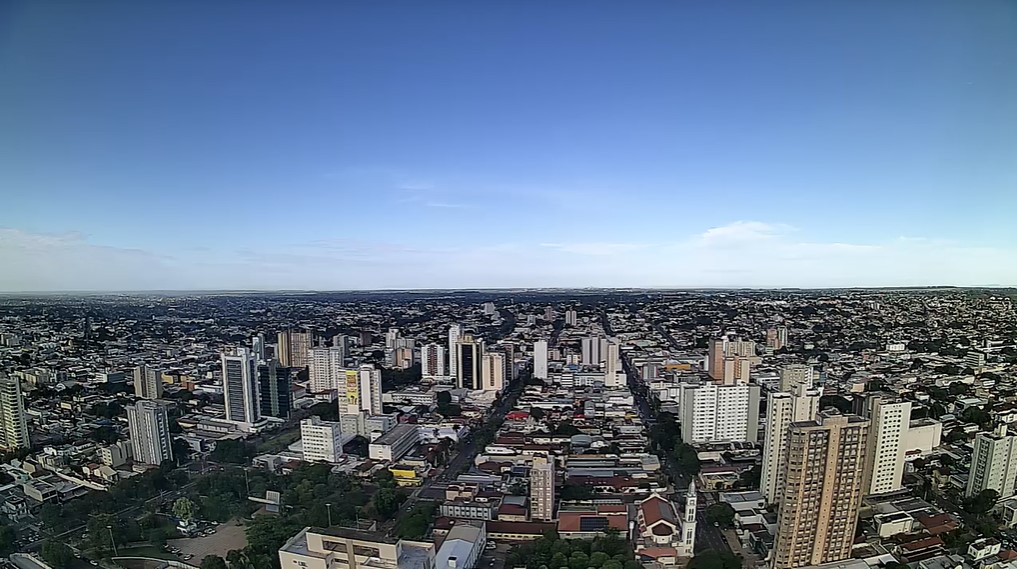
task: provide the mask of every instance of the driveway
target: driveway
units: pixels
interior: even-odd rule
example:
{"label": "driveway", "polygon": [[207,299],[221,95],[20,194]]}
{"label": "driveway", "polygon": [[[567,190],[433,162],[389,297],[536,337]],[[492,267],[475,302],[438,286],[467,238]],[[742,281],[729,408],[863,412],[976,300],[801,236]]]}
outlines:
{"label": "driveway", "polygon": [[216,533],[206,537],[186,538],[169,540],[167,544],[180,548],[182,556],[189,554],[194,556],[189,562],[198,566],[203,558],[209,555],[217,555],[224,558],[229,551],[243,549],[247,544],[245,528],[234,521],[219,525],[216,529]]}

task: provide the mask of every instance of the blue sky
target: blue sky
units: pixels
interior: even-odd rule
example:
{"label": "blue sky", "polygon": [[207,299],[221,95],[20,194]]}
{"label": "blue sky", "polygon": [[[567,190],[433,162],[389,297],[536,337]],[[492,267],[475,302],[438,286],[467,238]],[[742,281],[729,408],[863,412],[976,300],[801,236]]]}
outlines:
{"label": "blue sky", "polygon": [[899,1],[895,2],[256,2],[8,2],[0,6],[0,279],[0,290],[111,290],[211,288],[318,289],[537,286],[736,286],[1017,285],[1017,2]]}

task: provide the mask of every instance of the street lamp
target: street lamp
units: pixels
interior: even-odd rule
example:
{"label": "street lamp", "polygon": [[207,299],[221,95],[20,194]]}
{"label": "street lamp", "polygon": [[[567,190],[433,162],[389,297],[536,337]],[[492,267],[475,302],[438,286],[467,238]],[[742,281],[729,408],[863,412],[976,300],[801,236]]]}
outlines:
{"label": "street lamp", "polygon": [[331,507],[332,505],[331,503],[327,503],[324,505],[326,505],[328,516],[328,527],[332,527]]}
{"label": "street lamp", "polygon": [[114,535],[112,531],[112,526],[107,524],[106,528],[108,529],[111,541],[111,544],[113,548],[115,556],[119,556],[115,542]]}

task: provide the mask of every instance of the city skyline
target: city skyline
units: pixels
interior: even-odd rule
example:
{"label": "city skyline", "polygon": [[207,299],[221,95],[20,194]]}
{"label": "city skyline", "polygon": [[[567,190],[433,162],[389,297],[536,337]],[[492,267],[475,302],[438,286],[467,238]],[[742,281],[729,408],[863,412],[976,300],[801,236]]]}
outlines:
{"label": "city skyline", "polygon": [[14,2],[0,6],[0,125],[0,265],[0,292],[163,290],[332,290],[566,287],[706,287],[1017,286],[1017,229],[1008,218],[1017,207],[1017,84],[1015,4],[933,2],[815,5],[802,1],[730,8],[648,2],[641,10],[603,3],[493,6],[309,4],[298,10],[278,6],[64,5]]}

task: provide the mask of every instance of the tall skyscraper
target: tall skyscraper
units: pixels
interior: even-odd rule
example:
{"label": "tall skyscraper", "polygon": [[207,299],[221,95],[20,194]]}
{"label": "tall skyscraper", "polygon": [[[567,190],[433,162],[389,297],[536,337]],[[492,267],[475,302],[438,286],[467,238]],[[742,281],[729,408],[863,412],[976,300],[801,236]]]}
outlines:
{"label": "tall skyscraper", "polygon": [[252,337],[252,350],[258,363],[266,360],[266,344],[264,334],[259,333]]}
{"label": "tall skyscraper", "polygon": [[310,350],[309,385],[313,393],[325,393],[339,388],[339,384],[345,379],[344,371],[345,354],[343,348],[331,347],[315,347]]}
{"label": "tall skyscraper", "polygon": [[313,334],[308,330],[301,331],[291,329],[279,333],[277,340],[277,358],[284,367],[303,368],[308,366],[309,352],[312,346],[311,336]]}
{"label": "tall skyscraper", "polygon": [[870,485],[866,490],[868,494],[879,494],[897,491],[903,488],[903,476],[906,450],[905,445],[910,422],[911,405],[910,401],[894,401],[878,395],[868,398],[868,408],[864,416],[870,419],[868,470],[871,476]]}
{"label": "tall skyscraper", "polygon": [[142,365],[134,368],[133,373],[134,390],[137,397],[145,399],[158,399],[162,397],[163,391],[163,385],[161,377],[162,372],[150,366]]}
{"label": "tall skyscraper", "polygon": [[10,451],[30,447],[29,434],[20,384],[18,378],[9,378],[0,371],[0,432],[0,448],[5,451]]}
{"label": "tall skyscraper", "polygon": [[504,387],[505,377],[505,371],[504,354],[497,352],[488,352],[482,356],[482,371],[481,376],[482,380],[480,388],[485,391],[502,391]]}
{"label": "tall skyscraper", "polygon": [[465,334],[460,337],[456,347],[456,367],[457,371],[456,382],[457,388],[476,390],[481,389],[481,359],[484,352],[483,341],[476,339],[470,334]]}
{"label": "tall skyscraper", "polygon": [[976,435],[967,485],[965,495],[969,497],[987,489],[995,490],[1001,498],[1015,495],[1015,479],[1017,479],[1017,436],[1009,435],[1006,424],[1000,424],[993,433],[980,433]]}
{"label": "tall skyscraper", "polygon": [[825,564],[849,558],[854,541],[859,508],[867,483],[865,467],[869,422],[861,417],[822,412],[817,420],[793,423],[790,431],[784,489],[778,516],[778,526],[773,555],[773,569],[787,569]]}
{"label": "tall skyscraper", "polygon": [[796,385],[805,384],[812,386],[815,380],[813,367],[805,364],[790,364],[782,367],[780,373],[780,391],[787,392],[791,392]]}
{"label": "tall skyscraper", "polygon": [[157,402],[146,400],[141,400],[127,408],[129,430],[130,434],[134,461],[145,464],[159,465],[166,461],[173,461],[172,439],[169,428],[169,421],[165,406]]}
{"label": "tall skyscraper", "polygon": [[275,358],[261,362],[257,367],[260,396],[260,405],[261,415],[265,416],[285,419],[289,416],[292,405],[292,394],[291,389],[292,369],[280,366]]}
{"label": "tall skyscraper", "polygon": [[772,392],[767,395],[767,412],[760,486],[760,490],[768,504],[777,504],[781,498],[784,485],[784,477],[787,465],[790,428],[793,423],[815,420],[818,414],[821,391],[812,388],[809,383],[795,385],[793,392]]}
{"label": "tall skyscraper", "polygon": [[788,345],[788,328],[785,326],[778,326],[777,329],[777,340],[776,349],[780,349]]}
{"label": "tall skyscraper", "polygon": [[427,344],[421,347],[421,368],[422,376],[427,378],[436,377],[442,377],[446,376],[445,369],[445,348],[438,344]]}
{"label": "tall skyscraper", "polygon": [[260,421],[260,401],[254,355],[247,348],[239,347],[233,354],[223,353],[221,360],[226,419],[233,422],[250,424]]}
{"label": "tall skyscraper", "polygon": [[578,321],[578,316],[577,311],[570,309],[565,311],[565,324],[571,326],[576,326]]}
{"label": "tall skyscraper", "polygon": [[510,383],[519,377],[517,371],[515,364],[515,344],[505,343],[500,345],[500,349],[504,355],[505,372],[504,373],[504,380],[506,384]]}
{"label": "tall skyscraper", "polygon": [[548,379],[548,342],[544,340],[535,341],[533,350],[534,356],[533,373],[533,377],[537,379],[544,380]]}
{"label": "tall skyscraper", "polygon": [[584,337],[581,341],[582,365],[599,366],[604,360],[605,354],[601,354],[602,338],[598,336]]}
{"label": "tall skyscraper", "polygon": [[457,347],[459,340],[463,333],[463,329],[461,324],[454,324],[450,326],[448,333],[448,355],[449,359],[448,370],[449,375],[453,377],[458,377]]}
{"label": "tall skyscraper", "polygon": [[535,455],[532,460],[530,475],[530,512],[532,520],[549,521],[554,520],[555,491],[555,467],[553,459],[546,455]]}
{"label": "tall skyscraper", "polygon": [[621,373],[620,360],[620,347],[616,340],[610,340],[606,342],[606,349],[603,357],[604,361],[605,387],[620,387],[625,385],[625,378],[623,373]]}
{"label": "tall skyscraper", "polygon": [[372,415],[382,414],[382,396],[381,371],[371,364],[365,364],[354,370],[345,370],[345,381],[339,395],[339,411],[341,415],[353,415],[364,411]]}

